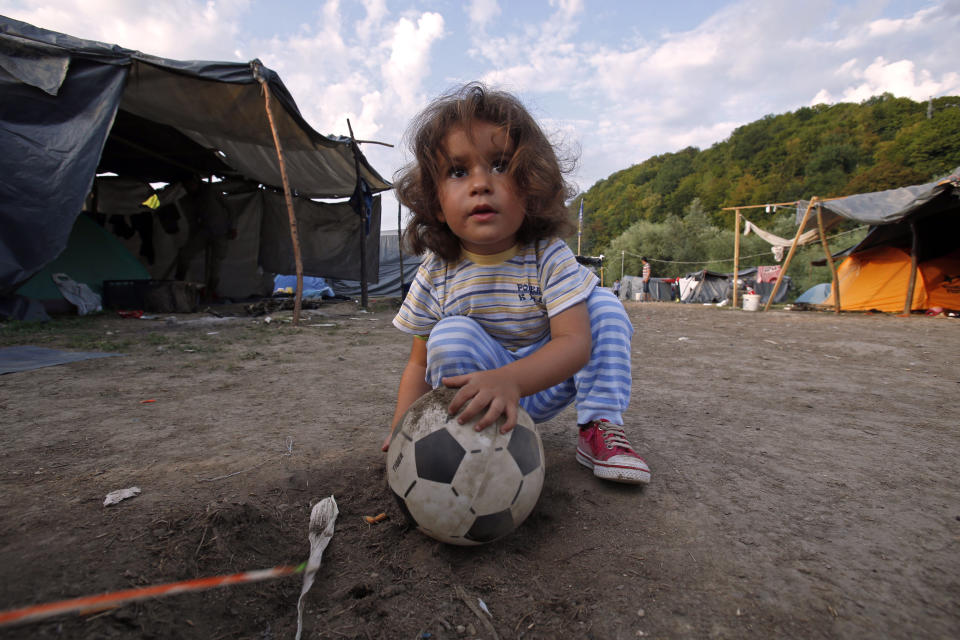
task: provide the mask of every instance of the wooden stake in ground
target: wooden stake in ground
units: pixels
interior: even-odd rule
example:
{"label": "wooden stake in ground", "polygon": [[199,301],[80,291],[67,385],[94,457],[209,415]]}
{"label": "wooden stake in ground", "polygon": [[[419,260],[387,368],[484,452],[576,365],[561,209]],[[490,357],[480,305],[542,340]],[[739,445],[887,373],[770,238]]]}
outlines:
{"label": "wooden stake in ground", "polygon": [[740,251],[740,226],[741,216],[740,209],[735,209],[735,236],[734,257],[733,280],[732,308],[736,310],[738,299],[738,278]]}
{"label": "wooden stake in ground", "polygon": [[360,236],[361,288],[361,307],[366,311],[368,307],[368,290],[366,256],[366,235],[367,213],[365,206],[362,190],[360,189],[361,183],[359,156],[359,148],[349,119],[347,119],[347,123],[351,141],[351,149],[353,154],[356,174],[356,186],[361,208]]}
{"label": "wooden stake in ground", "polygon": [[296,280],[296,289],[292,322],[293,326],[298,326],[302,302],[303,284],[303,269],[295,213],[282,148],[273,115],[271,103],[271,95],[268,84],[263,76],[262,68],[258,60],[254,60],[251,64],[254,76],[260,84],[264,94],[265,107],[276,149],[281,175],[281,179],[287,207],[295,262]]}
{"label": "wooden stake in ground", "polygon": [[903,314],[908,316],[911,312],[918,267],[918,236],[915,219],[914,217],[910,222],[912,238],[911,247],[911,267]]}
{"label": "wooden stake in ground", "polygon": [[825,253],[827,263],[831,271],[832,279],[832,288],[835,313],[839,313],[841,309],[840,306],[840,297],[838,277],[832,255],[829,249],[828,242],[825,233],[822,217],[822,207],[819,202],[816,207],[817,213],[817,218],[818,230]]}
{"label": "wooden stake in ground", "polygon": [[783,266],[781,269],[772,291],[765,305],[763,310],[767,312],[773,301],[791,262],[806,224],[809,218],[812,208],[815,204],[819,204],[819,198],[812,198],[807,207]]}

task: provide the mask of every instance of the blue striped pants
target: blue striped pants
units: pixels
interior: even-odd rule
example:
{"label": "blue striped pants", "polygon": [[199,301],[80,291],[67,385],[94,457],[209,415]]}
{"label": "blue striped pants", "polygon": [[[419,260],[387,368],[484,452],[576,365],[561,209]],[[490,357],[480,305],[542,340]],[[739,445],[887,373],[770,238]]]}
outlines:
{"label": "blue striped pants", "polygon": [[[544,422],[554,417],[571,403],[575,402],[578,423],[582,424],[603,418],[617,425],[623,425],[622,415],[629,405],[631,386],[631,342],[633,328],[621,303],[610,291],[596,287],[586,301],[590,321],[592,340],[590,361],[570,379],[532,395],[521,398],[520,404],[536,422]],[[503,347],[474,320],[465,316],[452,316],[441,319],[434,327],[427,342],[427,363],[426,382],[434,388],[440,387],[442,378],[502,367],[537,350],[549,341],[549,336],[534,344],[512,352]]]}

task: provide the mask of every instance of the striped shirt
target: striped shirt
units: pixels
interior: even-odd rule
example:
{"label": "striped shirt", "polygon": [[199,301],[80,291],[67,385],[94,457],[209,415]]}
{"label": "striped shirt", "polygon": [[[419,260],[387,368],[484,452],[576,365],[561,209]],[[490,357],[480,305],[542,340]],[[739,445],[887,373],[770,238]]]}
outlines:
{"label": "striped shirt", "polygon": [[648,263],[644,263],[642,269],[642,279],[645,281],[649,281],[651,274],[651,267]]}
{"label": "striped shirt", "polygon": [[547,239],[516,247],[502,253],[488,256],[472,254],[465,251],[457,261],[447,262],[432,253],[427,254],[393,323],[400,331],[426,337],[440,319],[451,316],[466,316],[476,320],[490,336],[511,351],[536,343],[548,335],[550,318],[588,298],[597,283],[597,278],[592,272],[578,263],[569,247],[560,239]]}

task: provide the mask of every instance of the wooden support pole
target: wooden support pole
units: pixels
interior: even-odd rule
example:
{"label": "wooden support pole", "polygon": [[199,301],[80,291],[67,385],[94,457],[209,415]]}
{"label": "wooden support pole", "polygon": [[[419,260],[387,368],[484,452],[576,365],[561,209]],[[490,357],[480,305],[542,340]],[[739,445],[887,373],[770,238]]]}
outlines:
{"label": "wooden support pole", "polygon": [[827,263],[831,271],[832,281],[832,289],[835,313],[839,313],[841,309],[839,286],[839,282],[833,258],[829,248],[827,239],[825,233],[822,217],[822,205],[818,202],[816,206],[818,230],[822,245],[824,249]]}
{"label": "wooden support pole", "polygon": [[799,239],[808,220],[813,206],[819,202],[819,198],[813,197],[807,207],[802,220],[799,226],[793,242],[773,288],[763,310],[767,311],[773,302],[784,277],[788,269],[798,245]]}
{"label": "wooden support pole", "polygon": [[[361,308],[367,311],[368,305],[368,291],[366,257],[366,236],[365,232],[367,219],[363,212],[361,212],[360,236],[361,282]],[[348,129],[351,140],[351,149],[353,154],[355,167],[357,188],[360,186],[360,177],[359,148],[349,119],[347,119]],[[362,208],[364,207],[362,190],[360,193],[360,203]]]}
{"label": "wooden support pole", "polygon": [[911,219],[910,224],[912,237],[911,246],[911,267],[903,314],[908,315],[911,313],[918,268],[918,257],[919,243],[915,220]]}
{"label": "wooden support pole", "polygon": [[734,257],[733,280],[732,308],[736,310],[738,302],[738,275],[739,269],[740,247],[741,240],[740,237],[740,228],[741,214],[739,209],[735,209],[735,236]]}
{"label": "wooden support pole", "polygon": [[398,200],[398,212],[397,216],[398,226],[398,247],[399,255],[400,277],[400,295],[401,299],[404,298],[403,287],[404,289],[404,276],[403,253],[403,238],[402,227],[401,208],[401,204]]}
{"label": "wooden support pole", "polygon": [[294,254],[296,275],[296,287],[292,325],[298,327],[302,301],[303,283],[303,268],[297,227],[292,197],[290,188],[281,144],[273,115],[271,103],[271,94],[268,84],[263,76],[259,60],[251,63],[254,76],[259,82],[264,93],[266,111],[277,154],[288,214],[291,236],[291,240]]}

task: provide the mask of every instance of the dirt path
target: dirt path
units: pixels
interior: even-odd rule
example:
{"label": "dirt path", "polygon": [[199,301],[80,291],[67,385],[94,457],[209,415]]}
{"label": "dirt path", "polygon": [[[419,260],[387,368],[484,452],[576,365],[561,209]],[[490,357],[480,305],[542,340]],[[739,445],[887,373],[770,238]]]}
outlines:
{"label": "dirt path", "polygon": [[[349,302],[307,312],[299,329],[275,318],[180,316],[174,321],[89,317],[52,331],[0,329],[0,343],[119,351],[126,355],[0,376],[0,609],[175,580],[295,563],[306,559],[309,506],[325,496],[335,495],[341,515],[307,606],[305,638],[492,638],[493,634],[462,600],[484,600],[498,638],[960,638],[960,505],[958,401],[960,386],[960,321],[936,318],[785,312],[751,313],[693,305],[627,303],[636,327],[633,409],[628,433],[653,470],[653,482],[646,490],[600,483],[574,461],[573,410],[541,426],[548,466],[545,488],[534,514],[508,539],[480,548],[445,547],[408,528],[387,492],[379,446],[392,413],[396,385],[409,345],[390,325],[390,308],[362,314]],[[294,578],[142,602],[106,612],[0,629],[0,638],[293,638],[300,581]],[[110,508],[101,505],[109,490],[139,485],[142,495]],[[371,527],[362,516],[387,511],[387,521]]]}

